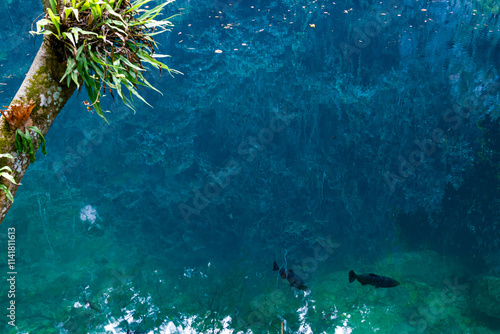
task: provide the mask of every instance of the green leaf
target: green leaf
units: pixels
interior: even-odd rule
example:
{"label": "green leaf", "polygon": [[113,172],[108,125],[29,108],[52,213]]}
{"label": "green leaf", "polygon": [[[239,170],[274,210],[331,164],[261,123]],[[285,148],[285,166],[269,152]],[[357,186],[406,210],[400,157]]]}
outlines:
{"label": "green leaf", "polygon": [[[104,72],[101,67],[93,63],[91,63],[91,66],[98,78],[100,78],[104,77]],[[96,81],[95,79],[94,81]]]}
{"label": "green leaf", "polygon": [[[66,70],[61,79],[60,82],[62,82],[64,78],[72,73],[76,66],[76,64],[73,58],[68,58],[67,63],[67,65]],[[68,87],[69,85],[69,80],[68,82]]]}
{"label": "green leaf", "polygon": [[122,23],[126,26],[127,26],[127,22],[124,20],[122,15],[114,11],[112,7],[107,4],[106,7],[109,13],[114,16],[118,18],[121,22]]}
{"label": "green leaf", "polygon": [[71,30],[74,34],[75,32],[77,37],[79,32],[80,33],[86,35],[93,35],[98,36],[98,34],[94,32],[88,31],[82,29],[77,27],[75,27],[71,28]]}
{"label": "green leaf", "polygon": [[9,172],[12,172],[12,169],[8,166],[2,166],[4,167],[0,168],[0,172],[5,173],[7,173],[2,171],[6,170]]}
{"label": "green leaf", "polygon": [[122,0],[118,0],[116,4],[115,5],[115,9],[118,9],[120,6],[122,2]]}
{"label": "green leaf", "polygon": [[127,35],[127,33],[126,31],[122,29],[117,27],[116,25],[118,25],[126,27],[127,30],[128,28],[128,26],[119,21],[113,20],[107,20],[105,23],[106,25],[114,30],[118,31],[124,35]]}
{"label": "green leaf", "polygon": [[21,152],[25,152],[25,144],[26,138],[25,134],[18,129],[17,129],[15,133],[15,147],[17,151]]}
{"label": "green leaf", "polygon": [[29,128],[28,126],[28,129],[33,131],[40,136],[40,140],[43,142],[45,142],[45,140],[43,134],[42,134],[40,129],[38,127],[34,126],[30,126]]}
{"label": "green leaf", "polygon": [[163,7],[167,5],[170,2],[166,2],[164,3],[153,8],[154,9],[146,10],[141,16],[137,18],[137,22],[138,21],[142,22],[151,20],[159,14]]}
{"label": "green leaf", "polygon": [[114,88],[116,88],[116,90],[121,99],[124,100],[124,97],[122,92],[121,83],[117,77],[115,76],[112,77],[114,84]]}
{"label": "green leaf", "polygon": [[30,162],[32,163],[36,160],[34,152],[35,153],[33,145],[32,138],[29,132],[29,130],[29,129],[33,127],[27,128],[25,133],[24,133],[18,129],[16,130],[15,135],[15,144],[16,150],[17,150],[22,153],[25,152],[30,156]]}
{"label": "green leaf", "polygon": [[[81,12],[86,10],[90,8],[90,3],[87,1],[81,1],[77,6]],[[80,9],[79,6],[82,5],[82,6]]]}
{"label": "green leaf", "polygon": [[99,1],[97,2],[93,2],[90,6],[91,11],[94,18],[95,20],[97,17],[100,21],[102,19],[102,15],[101,2]]}
{"label": "green leaf", "polygon": [[[49,2],[51,6],[51,8],[53,12],[57,12],[57,5],[56,0],[49,0]],[[48,9],[50,9],[49,7]]]}
{"label": "green leaf", "polygon": [[125,11],[125,13],[134,12],[134,11],[142,6],[147,3],[151,1],[152,0],[140,0],[138,1],[133,3],[133,4],[129,9]]}
{"label": "green leaf", "polygon": [[137,90],[132,87],[128,87],[129,91],[132,93],[142,101],[146,104],[152,108],[152,107],[137,91]]}
{"label": "green leaf", "polygon": [[11,154],[7,153],[2,153],[4,154],[0,154],[0,158],[6,158],[13,159],[13,156]]}
{"label": "green leaf", "polygon": [[124,68],[120,66],[116,66],[112,64],[106,62],[98,58],[93,51],[92,52],[90,47],[89,45],[88,52],[88,53],[93,61],[105,67],[111,67],[117,69],[123,69],[124,71]]}
{"label": "green leaf", "polygon": [[73,11],[72,8],[68,7],[64,7],[64,14],[65,20],[67,20],[69,16]]}
{"label": "green leaf", "polygon": [[107,64],[106,64],[97,58],[98,57],[94,54],[95,53],[91,51],[91,47],[89,45],[88,49],[88,53],[93,61],[103,66],[112,66]]}
{"label": "green leaf", "polygon": [[157,88],[152,85],[144,78],[142,78],[142,81],[150,88],[156,91],[162,95],[163,95]]}
{"label": "green leaf", "polygon": [[49,7],[47,10],[47,11],[51,19],[52,24],[55,26],[58,32],[58,38],[61,35],[59,19],[59,17],[56,17],[53,12]]}
{"label": "green leaf", "polygon": [[[100,99],[104,91],[102,87],[108,87],[116,93],[128,107],[135,109],[131,101],[134,96],[147,104],[146,100],[138,93],[139,86],[143,86],[160,91],[144,78],[143,72],[148,70],[148,64],[156,68],[168,70],[171,75],[179,72],[170,68],[157,59],[170,56],[153,54],[157,46],[153,36],[167,31],[172,24],[168,19],[158,19],[167,4],[173,0],[162,0],[159,5],[157,1],[149,0],[134,0],[131,5],[127,0],[125,7],[123,0],[51,0],[51,8],[47,9],[47,19],[37,21],[37,34],[52,34],[60,39],[64,38],[65,45],[70,50],[65,71],[61,80],[65,80],[69,86],[73,82],[80,88],[81,82],[85,87],[93,107],[99,115],[105,119],[100,103]],[[16,145],[25,152],[31,151],[30,140],[25,134],[16,134]],[[87,22],[79,22],[80,28],[63,26],[61,22],[69,18],[79,20],[79,15],[84,15],[82,11],[85,11],[85,18],[92,18]],[[127,89],[130,97],[124,97],[122,84]],[[57,12],[57,4],[64,6],[61,14]],[[155,4],[152,9],[143,7],[151,2]],[[40,147],[44,150],[43,145],[44,141],[40,140]],[[83,23],[92,25],[84,28]]]}
{"label": "green leaf", "polygon": [[[78,89],[80,86],[80,84],[78,80],[78,76],[77,72],[73,71],[71,73],[71,80],[73,80],[77,86]],[[69,87],[69,84],[68,85]]]}
{"label": "green leaf", "polygon": [[69,33],[63,32],[62,36],[66,38],[67,37],[75,47],[76,49],[76,42],[74,38],[74,35],[73,34],[68,32]]}
{"label": "green leaf", "polygon": [[145,52],[141,50],[137,53],[141,60],[151,64],[157,67],[160,67],[167,70],[172,77],[173,75],[174,74],[183,74],[182,72],[172,69],[171,69],[166,65],[156,60],[149,55]]}
{"label": "green leaf", "polygon": [[41,149],[43,154],[45,155],[47,154],[46,147],[46,142],[44,137],[39,128],[35,126],[31,126],[27,128],[33,131],[39,136],[40,146]]}
{"label": "green leaf", "polygon": [[5,193],[7,198],[12,202],[14,202],[14,199],[12,194],[8,188],[6,186],[2,184],[0,184],[0,189],[2,189]]}
{"label": "green leaf", "polygon": [[[27,144],[29,148],[29,150],[27,150],[28,155],[29,153],[30,158],[30,162],[32,163],[36,160],[35,156],[34,152],[35,154],[33,143],[30,135],[30,140],[27,141]],[[27,132],[29,131],[27,130],[26,130]],[[29,134],[28,135],[29,137]]]}
{"label": "green leaf", "polygon": [[[85,45],[81,45],[78,49],[75,57],[78,60],[79,59]],[[77,34],[76,32],[75,34]]]}
{"label": "green leaf", "polygon": [[85,85],[86,86],[90,85],[93,81],[89,74],[89,70],[87,61],[86,57],[82,57],[77,63],[78,72],[83,81]]}
{"label": "green leaf", "polygon": [[12,175],[4,172],[5,173],[1,173],[0,176],[5,178],[10,181],[10,182],[18,185],[20,183],[17,183]]}
{"label": "green leaf", "polygon": [[[37,25],[37,30],[35,31],[30,31],[30,34],[34,35],[37,34],[47,34],[46,25],[52,24],[51,23],[51,21],[46,19],[42,19],[38,21],[37,20],[36,27]],[[50,34],[50,30],[48,33]]]}
{"label": "green leaf", "polygon": [[135,65],[129,61],[125,57],[121,57],[120,55],[119,59],[124,63],[132,68],[137,70],[138,71],[144,71],[146,70],[142,68],[136,65]]}
{"label": "green leaf", "polygon": [[73,13],[74,14],[77,21],[79,21],[79,10],[76,8],[72,7],[71,9]]}
{"label": "green leaf", "polygon": [[104,114],[100,105],[100,103],[96,103],[93,107],[94,107],[94,109],[99,116],[103,118],[106,122],[106,123],[110,124],[109,123],[104,115]]}

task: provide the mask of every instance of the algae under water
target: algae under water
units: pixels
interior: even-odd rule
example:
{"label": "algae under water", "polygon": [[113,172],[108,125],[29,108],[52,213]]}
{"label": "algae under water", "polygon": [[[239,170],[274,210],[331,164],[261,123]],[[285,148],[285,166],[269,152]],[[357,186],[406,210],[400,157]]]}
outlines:
{"label": "algae under water", "polygon": [[[152,71],[147,79],[164,94],[141,90],[153,109],[136,101],[136,113],[106,96],[102,102],[109,124],[85,108],[86,92],[73,95],[46,136],[48,156],[38,156],[23,179],[10,212],[0,226],[2,333],[282,333],[400,333],[500,333],[500,165],[499,82],[500,36],[498,7],[494,1],[265,1],[214,1],[180,0],[166,7],[165,17],[177,14],[172,32],[158,36],[160,53],[172,55],[167,64],[185,74],[174,78]],[[40,0],[1,2],[0,7],[0,105],[8,105],[28,69],[41,41],[29,37],[30,25],[42,11]],[[384,289],[348,281],[349,270],[395,278],[401,285]],[[273,268],[273,261],[302,278],[309,290],[297,290]],[[7,266],[11,236],[15,236],[15,275]]]}

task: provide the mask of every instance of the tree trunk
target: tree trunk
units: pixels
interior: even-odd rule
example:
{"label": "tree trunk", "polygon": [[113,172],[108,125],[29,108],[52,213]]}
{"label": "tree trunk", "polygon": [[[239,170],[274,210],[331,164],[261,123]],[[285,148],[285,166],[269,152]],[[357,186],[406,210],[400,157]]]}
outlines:
{"label": "tree trunk", "polygon": [[[26,77],[10,105],[23,103],[26,104],[32,100],[35,102],[35,106],[31,113],[31,118],[34,126],[38,127],[44,136],[46,134],[55,119],[75,90],[76,86],[73,83],[69,88],[65,82],[59,82],[65,71],[65,64],[62,64],[58,58],[54,49],[49,46],[46,36],[41,46]],[[25,153],[19,154],[14,147],[15,137],[14,130],[10,129],[4,117],[0,117],[0,153],[10,153],[15,159],[1,159],[2,166],[8,165],[12,168],[15,180],[19,183],[24,175],[30,163],[30,157]],[[0,222],[3,220],[11,206],[12,202],[6,197],[3,190],[0,195]],[[7,186],[14,196],[19,186],[12,183],[2,178],[1,182]],[[33,140],[35,150],[38,148],[39,140],[35,134]],[[43,1],[45,10],[46,1]]]}

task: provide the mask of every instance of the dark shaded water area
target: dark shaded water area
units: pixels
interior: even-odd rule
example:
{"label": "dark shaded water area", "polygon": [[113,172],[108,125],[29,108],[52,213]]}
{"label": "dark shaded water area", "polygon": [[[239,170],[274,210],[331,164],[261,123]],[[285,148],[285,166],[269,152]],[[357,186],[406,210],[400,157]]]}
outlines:
{"label": "dark shaded water area", "polygon": [[[2,282],[1,287],[2,333],[344,333],[500,333],[500,155],[499,115],[500,7],[497,1],[243,1],[179,1],[168,6],[165,15],[177,14],[172,32],[158,36],[159,53],[170,54],[167,64],[185,74],[173,77],[153,71],[147,79],[164,94],[141,91],[153,108],[136,101],[137,113],[108,97],[102,102],[110,124],[85,108],[86,91],[72,97],[46,136],[48,152],[29,167],[12,207],[1,227]],[[30,26],[42,12],[40,1],[1,1],[0,8],[0,105],[9,105],[42,41],[30,38]],[[10,325],[7,239],[13,226],[16,239],[15,328]],[[358,273],[374,273],[398,279],[400,286],[383,289],[348,281],[351,268]],[[273,260],[302,277],[310,291],[296,290],[273,270]]]}

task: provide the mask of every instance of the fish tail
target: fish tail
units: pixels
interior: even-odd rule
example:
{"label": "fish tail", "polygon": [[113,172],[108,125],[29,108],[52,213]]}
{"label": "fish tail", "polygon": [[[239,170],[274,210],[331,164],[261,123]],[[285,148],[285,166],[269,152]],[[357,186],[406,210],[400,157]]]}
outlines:
{"label": "fish tail", "polygon": [[351,283],[357,279],[357,276],[353,270],[350,270],[349,273],[349,282]]}
{"label": "fish tail", "polygon": [[273,266],[273,271],[279,271],[280,268],[279,267],[277,263],[276,262],[275,260]]}

